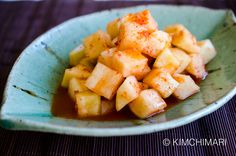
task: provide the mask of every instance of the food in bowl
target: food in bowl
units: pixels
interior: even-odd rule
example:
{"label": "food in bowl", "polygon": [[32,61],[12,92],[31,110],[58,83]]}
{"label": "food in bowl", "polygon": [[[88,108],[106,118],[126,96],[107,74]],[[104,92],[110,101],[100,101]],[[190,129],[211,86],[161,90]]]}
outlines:
{"label": "food in bowl", "polygon": [[71,104],[75,110],[77,116],[82,119],[101,116],[106,116],[115,112],[120,112],[125,109],[129,109],[137,118],[147,118],[164,111],[168,104],[168,98],[173,97],[179,100],[184,100],[201,90],[198,84],[199,80],[204,80],[207,76],[205,65],[211,61],[216,55],[216,51],[212,43],[209,39],[198,41],[194,35],[182,24],[176,24],[167,26],[163,31],[158,29],[158,25],[147,9],[143,11],[126,15],[107,24],[107,28],[106,32],[99,30],[84,39],[83,43],[70,52],[69,56],[71,68],[66,69],[64,75],[61,85],[64,88],[68,89],[68,94],[73,102]]}

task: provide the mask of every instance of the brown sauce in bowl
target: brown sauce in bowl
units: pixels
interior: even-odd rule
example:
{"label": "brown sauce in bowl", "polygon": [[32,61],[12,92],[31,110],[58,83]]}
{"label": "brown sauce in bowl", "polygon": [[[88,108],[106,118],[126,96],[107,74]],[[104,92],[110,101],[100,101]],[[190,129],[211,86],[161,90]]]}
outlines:
{"label": "brown sauce in bowl", "polygon": [[[101,116],[92,117],[82,118],[78,117],[75,107],[75,104],[71,99],[68,94],[68,93],[67,89],[60,87],[59,87],[56,93],[53,98],[53,101],[51,111],[54,116],[70,119],[88,120],[103,121],[108,121],[123,120],[138,119],[129,109],[127,106],[120,111],[119,112],[115,111],[109,114]],[[174,106],[180,102],[180,100],[176,99],[176,98],[172,96],[164,100],[167,102],[167,107],[166,107],[164,112]]]}

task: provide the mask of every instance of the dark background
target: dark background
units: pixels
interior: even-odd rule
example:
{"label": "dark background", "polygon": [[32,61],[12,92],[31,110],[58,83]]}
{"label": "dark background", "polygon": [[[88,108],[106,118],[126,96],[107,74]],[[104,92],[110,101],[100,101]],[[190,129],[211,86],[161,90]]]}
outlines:
{"label": "dark background", "polygon": [[[47,133],[20,131],[11,131],[0,128],[0,155],[74,155],[81,155],[85,156],[90,155],[136,155],[134,156],[143,155],[202,155],[235,155],[236,151],[236,131],[236,95],[234,98],[217,111],[196,121],[181,127],[156,133],[138,136],[116,137],[99,138],[95,137],[86,137],[62,135]],[[148,2],[126,2],[119,1],[101,2],[95,2],[91,0],[46,0],[48,1],[34,2],[0,2],[0,102],[1,100],[6,80],[14,62],[25,47],[38,36],[47,30],[70,18],[89,13],[105,9],[125,7],[142,4],[175,4],[180,5],[185,4],[189,5],[204,6],[212,8],[230,8],[236,12],[236,0],[230,0],[163,0]],[[162,143],[163,138],[195,139],[206,138],[222,138],[227,139],[227,146],[170,146],[166,147]]]}

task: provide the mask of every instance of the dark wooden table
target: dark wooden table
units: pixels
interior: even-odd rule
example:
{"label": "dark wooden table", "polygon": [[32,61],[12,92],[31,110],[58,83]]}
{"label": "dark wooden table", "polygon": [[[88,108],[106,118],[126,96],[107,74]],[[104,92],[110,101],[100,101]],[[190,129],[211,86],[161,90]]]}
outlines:
{"label": "dark wooden table", "polygon": [[[116,137],[101,138],[93,137],[85,137],[61,135],[48,133],[31,132],[23,131],[11,131],[0,128],[0,155],[74,155],[99,155],[103,156],[108,155],[146,155],[144,156],[154,155],[235,155],[236,147],[236,96],[231,101],[215,112],[194,122],[181,127],[161,132],[138,136]],[[147,2],[142,1],[132,2],[113,1],[107,2],[95,2],[91,0],[49,0],[38,2],[0,2],[0,102],[7,77],[15,60],[26,46],[35,38],[50,28],[70,18],[81,15],[101,10],[113,8],[130,6],[142,4],[175,4],[179,5],[183,4],[204,6],[212,8],[230,8],[236,12],[236,0],[230,0],[158,0],[158,2],[154,0]],[[161,143],[164,138],[173,139],[202,139],[215,139],[222,138],[227,140],[226,146],[165,146]]]}

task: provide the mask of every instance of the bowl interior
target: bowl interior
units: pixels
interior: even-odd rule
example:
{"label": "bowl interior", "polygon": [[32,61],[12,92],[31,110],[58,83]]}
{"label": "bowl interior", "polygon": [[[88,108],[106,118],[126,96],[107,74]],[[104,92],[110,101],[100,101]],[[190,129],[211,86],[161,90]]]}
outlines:
{"label": "bowl interior", "polygon": [[[106,129],[111,128],[117,129],[137,127],[143,128],[147,125],[156,125],[155,130],[158,131],[158,126],[164,123],[165,125],[162,129],[178,126],[173,121],[180,119],[185,123],[189,122],[188,117],[192,114],[217,105],[216,101],[222,98],[235,87],[236,81],[236,27],[233,19],[234,17],[231,11],[221,10],[214,10],[198,7],[186,7],[155,5],[156,6],[141,6],[123,9],[118,9],[109,11],[105,11],[75,18],[68,21],[50,30],[41,36],[26,48],[15,64],[9,77],[5,92],[1,114],[1,123],[3,127],[15,129],[25,129],[56,132],[60,133],[79,134],[81,129],[85,130],[83,135],[94,135],[88,129],[95,128],[106,128],[100,135],[106,135]],[[83,38],[99,29],[105,29],[107,23],[111,20],[131,12],[136,12],[145,9],[149,9],[154,17],[157,21],[161,30],[167,25],[175,23],[183,23],[199,40],[207,38],[211,38],[218,52],[217,56],[207,67],[209,74],[206,80],[201,83],[201,92],[173,107],[161,115],[157,115],[146,120],[130,120],[110,122],[108,121],[101,122],[97,121],[83,121],[53,117],[50,110],[53,96],[62,78],[64,70],[68,65],[68,53],[77,45],[81,43]],[[116,131],[116,133],[122,135],[122,131]],[[130,131],[130,134],[134,134],[139,133]],[[195,119],[201,116],[194,116]]]}

